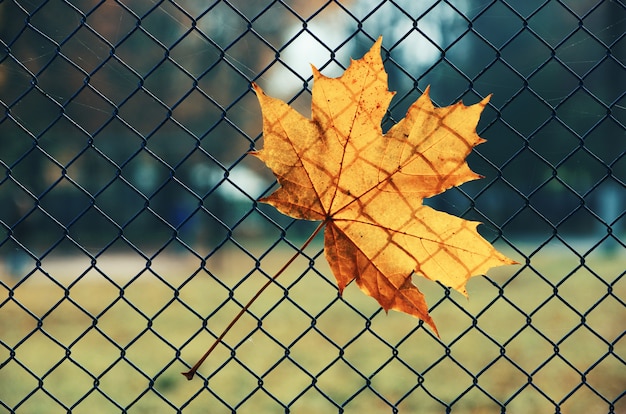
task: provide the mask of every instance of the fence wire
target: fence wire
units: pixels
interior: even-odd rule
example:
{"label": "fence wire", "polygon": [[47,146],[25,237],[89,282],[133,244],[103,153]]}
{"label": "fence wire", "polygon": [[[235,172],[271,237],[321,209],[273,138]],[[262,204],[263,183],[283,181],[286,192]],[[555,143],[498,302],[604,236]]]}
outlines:
{"label": "fence wire", "polygon": [[[492,413],[499,412],[625,413],[626,243],[626,97],[626,5],[620,0],[526,1],[214,1],[0,1],[0,6],[0,161],[4,170],[0,182],[0,405],[8,413],[103,412],[419,412]],[[481,233],[521,266],[497,269],[469,282],[469,302],[439,284],[416,281],[426,295],[441,338],[415,319],[398,313],[386,314],[352,285],[340,297],[317,240],[303,251],[299,248],[316,225],[289,219],[256,201],[275,187],[272,175],[247,153],[262,146],[260,110],[249,84],[254,81],[306,114],[310,112],[311,62],[328,76],[338,76],[352,58],[359,58],[382,33],[384,61],[395,96],[382,127],[387,130],[429,84],[436,104],[473,103],[493,92],[477,132],[488,140],[468,157],[472,169],[487,177],[427,201],[437,209],[484,223]],[[181,377],[254,293],[296,252],[299,257],[237,324],[191,383]]]}

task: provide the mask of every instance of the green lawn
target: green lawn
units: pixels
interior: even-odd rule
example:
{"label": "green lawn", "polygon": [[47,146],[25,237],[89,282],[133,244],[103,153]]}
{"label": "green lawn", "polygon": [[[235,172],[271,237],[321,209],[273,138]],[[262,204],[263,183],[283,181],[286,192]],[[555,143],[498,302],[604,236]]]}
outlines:
{"label": "green lawn", "polygon": [[[415,319],[393,311],[387,315],[351,284],[340,300],[323,256],[316,259],[314,272],[305,258],[298,259],[278,281],[287,291],[272,285],[252,307],[252,314],[263,319],[260,329],[254,316],[244,316],[198,372],[202,375],[189,382],[179,373],[197,360],[214,339],[202,326],[203,318],[211,315],[206,326],[216,336],[230,320],[265,280],[252,258],[231,246],[207,262],[204,271],[198,258],[167,252],[154,258],[149,268],[139,256],[112,254],[101,258],[92,270],[88,258],[62,257],[45,259],[40,267],[58,282],[38,271],[11,291],[0,287],[0,412],[37,413],[101,413],[173,413],[180,407],[187,413],[274,413],[282,412],[305,413],[338,412],[341,406],[344,413],[391,412],[394,405],[403,413],[444,413],[446,404],[452,404],[452,413],[499,413],[504,403],[508,413],[554,413],[556,402],[564,413],[608,413],[610,401],[615,401],[615,412],[626,412],[626,398],[618,399],[626,387],[626,344],[622,338],[626,317],[625,255],[592,251],[585,259],[586,268],[571,250],[550,244],[531,257],[530,265],[493,269],[488,278],[476,277],[468,283],[469,301],[453,291],[447,299],[445,289],[424,280],[415,281],[426,294],[441,335],[441,341]],[[260,270],[272,275],[294,251],[281,244],[258,262]],[[526,255],[536,249],[530,244],[519,244]],[[3,276],[5,286],[14,287],[18,281]],[[509,250],[511,257],[524,262],[521,256]],[[228,288],[234,288],[234,300],[229,298]],[[315,255],[320,246],[306,250]]]}

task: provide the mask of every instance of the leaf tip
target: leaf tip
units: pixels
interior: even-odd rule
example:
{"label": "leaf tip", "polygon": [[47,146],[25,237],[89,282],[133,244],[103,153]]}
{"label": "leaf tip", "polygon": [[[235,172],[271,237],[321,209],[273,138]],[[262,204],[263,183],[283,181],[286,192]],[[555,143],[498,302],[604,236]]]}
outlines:
{"label": "leaf tip", "polygon": [[251,82],[251,84],[252,88],[256,95],[260,97],[261,96],[265,95],[265,94],[261,87],[255,82]]}
{"label": "leaf tip", "polygon": [[370,49],[362,58],[357,60],[351,59],[352,63],[359,61],[381,64],[382,66],[382,58],[381,54],[382,46],[382,34],[376,41]]}
{"label": "leaf tip", "polygon": [[437,337],[437,338],[441,339],[440,335],[436,326],[433,319],[432,319],[429,314],[427,319],[422,319],[423,323],[427,324],[430,327]]}
{"label": "leaf tip", "polygon": [[320,77],[324,77],[314,64],[310,64],[314,80]]}
{"label": "leaf tip", "polygon": [[493,95],[492,93],[491,93],[481,100],[479,104],[484,107],[488,104]]}
{"label": "leaf tip", "polygon": [[373,46],[373,48],[375,47],[379,50],[381,49],[383,37],[384,36],[380,35],[375,42]]}

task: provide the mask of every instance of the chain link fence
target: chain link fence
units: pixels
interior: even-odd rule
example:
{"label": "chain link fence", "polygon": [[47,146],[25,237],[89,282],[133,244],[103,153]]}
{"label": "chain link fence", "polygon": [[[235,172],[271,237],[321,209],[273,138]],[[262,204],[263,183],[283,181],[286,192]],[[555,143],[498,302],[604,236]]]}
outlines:
{"label": "chain link fence", "polygon": [[[0,411],[25,413],[88,412],[293,412],[626,413],[625,271],[626,85],[626,6],[619,0],[524,1],[214,1],[1,1],[0,6],[0,164]],[[470,301],[440,285],[416,280],[428,300],[442,338],[414,318],[392,312],[388,315],[352,285],[340,297],[317,240],[303,252],[299,248],[316,224],[294,221],[255,201],[275,186],[271,173],[247,152],[262,146],[260,110],[250,86],[253,80],[306,114],[310,113],[311,62],[328,76],[338,76],[352,57],[359,58],[381,34],[391,90],[398,90],[382,126],[386,131],[429,84],[435,104],[474,103],[493,92],[477,131],[489,141],[473,151],[468,160],[472,169],[487,177],[428,200],[435,208],[484,223],[481,233],[521,266],[497,269],[468,283]],[[298,258],[236,325],[190,383],[179,374],[190,367],[254,293],[297,251]]]}

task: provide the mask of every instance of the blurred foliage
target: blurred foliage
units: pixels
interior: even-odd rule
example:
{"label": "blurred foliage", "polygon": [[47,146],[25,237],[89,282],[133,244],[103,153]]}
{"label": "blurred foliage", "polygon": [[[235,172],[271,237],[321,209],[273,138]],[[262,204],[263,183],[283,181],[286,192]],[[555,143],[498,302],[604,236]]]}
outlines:
{"label": "blurred foliage", "polygon": [[310,61],[332,76],[348,64],[350,56],[359,57],[381,33],[384,37],[384,56],[392,90],[398,90],[384,128],[402,117],[410,102],[430,83],[434,102],[444,106],[462,98],[468,105],[493,92],[492,106],[486,110],[478,130],[488,141],[469,158],[473,168],[488,177],[430,201],[439,208],[487,222],[490,228],[506,233],[527,232],[552,234],[557,231],[606,232],[624,223],[613,211],[623,201],[623,178],[626,174],[625,90],[623,25],[626,13],[617,2],[578,0],[565,4],[537,1],[519,2],[514,9],[505,3],[474,0],[455,2],[379,2],[367,0],[332,3],[297,1],[278,3],[269,1],[185,2],[183,6],[168,2],[102,2],[85,0],[80,2],[0,2],[0,38],[4,49],[0,58],[0,158],[5,171],[0,183],[1,254],[23,249],[38,256],[58,247],[97,253],[114,245],[157,248],[171,242],[213,248],[234,234],[258,235],[285,219],[253,201],[271,186],[270,173],[245,154],[260,144],[260,112],[249,82],[265,83],[268,92],[290,100],[306,114],[312,77],[303,61]]}

